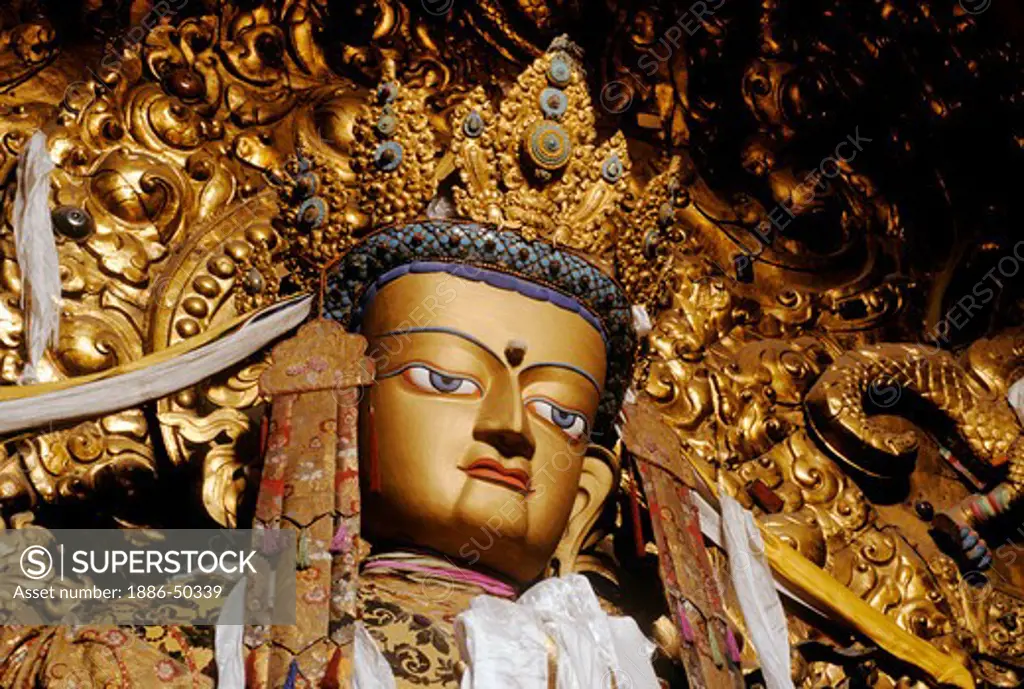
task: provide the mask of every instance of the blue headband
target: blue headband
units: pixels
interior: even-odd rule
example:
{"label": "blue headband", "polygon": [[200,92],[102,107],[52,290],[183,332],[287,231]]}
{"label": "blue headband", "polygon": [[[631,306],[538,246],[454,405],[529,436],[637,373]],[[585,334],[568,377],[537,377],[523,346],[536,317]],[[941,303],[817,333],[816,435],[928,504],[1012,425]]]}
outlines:
{"label": "blue headband", "polygon": [[471,265],[433,261],[416,261],[389,270],[376,279],[363,296],[359,308],[353,316],[352,327],[361,322],[364,311],[376,296],[379,290],[389,283],[408,274],[445,273],[457,277],[479,282],[504,290],[513,291],[537,301],[548,302],[568,311],[578,314],[594,327],[601,335],[603,341],[608,344],[603,325],[599,319],[576,300],[544,286],[526,280],[513,275]]}

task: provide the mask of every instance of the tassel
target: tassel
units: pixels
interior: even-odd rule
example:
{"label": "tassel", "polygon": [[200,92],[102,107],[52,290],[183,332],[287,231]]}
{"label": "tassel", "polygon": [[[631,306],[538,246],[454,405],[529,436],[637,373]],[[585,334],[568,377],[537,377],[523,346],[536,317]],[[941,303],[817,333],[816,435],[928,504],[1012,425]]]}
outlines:
{"label": "tassel", "polygon": [[374,405],[370,404],[369,409],[369,431],[368,446],[370,481],[370,492],[379,493],[381,489],[381,479],[379,467]]}
{"label": "tassel", "polygon": [[290,664],[285,682],[282,689],[295,689],[299,670],[297,660],[293,659]]}
{"label": "tassel", "polygon": [[298,544],[297,567],[300,570],[304,570],[310,567],[308,535],[304,528],[301,532]]}
{"label": "tassel", "polygon": [[686,609],[684,605],[680,603],[677,606],[677,613],[680,627],[680,631],[686,643],[691,644],[695,642],[695,633],[689,621]]}
{"label": "tassel", "polygon": [[38,368],[47,347],[57,341],[60,321],[61,283],[59,257],[54,236],[49,205],[50,189],[50,174],[54,166],[48,154],[45,134],[37,131],[28,141],[18,164],[16,193],[12,217],[17,261],[21,278],[21,306],[26,319],[25,335],[28,361],[22,373],[20,382],[24,384],[38,382]]}
{"label": "tassel", "polygon": [[712,625],[709,622],[708,627],[708,634],[710,650],[712,657],[712,659],[716,667],[721,668],[725,665],[725,660],[722,654]]}
{"label": "tassel", "polygon": [[731,627],[726,626],[726,645],[730,660],[734,665],[738,665],[740,663],[741,657],[737,641]]}
{"label": "tassel", "polygon": [[342,685],[341,683],[342,661],[343,654],[341,648],[335,648],[330,660],[327,664],[323,680],[322,679],[320,689],[341,689]]}
{"label": "tassel", "polygon": [[267,557],[271,557],[281,552],[287,543],[287,536],[278,528],[269,528],[259,529],[255,534],[259,552]]}
{"label": "tassel", "polygon": [[631,486],[630,495],[635,545],[637,557],[641,559],[645,557],[646,553],[641,520],[641,516],[639,504],[638,487],[639,479],[631,469]]}
{"label": "tassel", "polygon": [[345,524],[341,523],[333,537],[329,549],[331,554],[337,555],[346,553],[351,547],[349,531]]}

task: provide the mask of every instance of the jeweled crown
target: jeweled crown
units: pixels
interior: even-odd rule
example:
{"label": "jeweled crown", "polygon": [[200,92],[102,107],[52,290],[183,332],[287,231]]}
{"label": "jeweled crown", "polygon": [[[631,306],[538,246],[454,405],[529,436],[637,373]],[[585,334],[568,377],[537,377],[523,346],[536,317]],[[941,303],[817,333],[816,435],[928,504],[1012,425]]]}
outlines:
{"label": "jeweled crown", "polygon": [[666,258],[657,250],[666,228],[674,220],[671,181],[678,173],[674,167],[653,180],[648,192],[635,197],[625,137],[619,132],[599,144],[596,129],[597,118],[577,46],[561,37],[520,75],[496,106],[482,86],[472,91],[454,108],[444,127],[428,103],[428,90],[402,86],[389,72],[352,121],[349,169],[341,172],[312,147],[302,147],[288,168],[290,179],[283,180],[281,230],[294,257],[291,268],[304,273],[308,282],[374,229],[427,218],[471,220],[576,252],[618,280],[631,301],[651,306]]}

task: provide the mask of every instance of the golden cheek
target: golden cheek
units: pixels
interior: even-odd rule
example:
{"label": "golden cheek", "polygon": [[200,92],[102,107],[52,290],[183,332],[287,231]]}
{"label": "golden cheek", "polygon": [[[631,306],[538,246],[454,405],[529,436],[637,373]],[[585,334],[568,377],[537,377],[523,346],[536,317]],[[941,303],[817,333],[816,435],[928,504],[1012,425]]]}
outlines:
{"label": "golden cheek", "polygon": [[447,514],[451,511],[467,477],[459,468],[474,443],[472,435],[476,416],[475,404],[456,398],[427,394],[413,388],[399,377],[379,382],[373,394],[376,460],[382,477],[382,489],[388,500],[427,510],[429,514]]}
{"label": "golden cheek", "polygon": [[562,448],[545,453],[542,458],[535,459],[531,467],[531,493],[527,498],[530,511],[535,519],[534,524],[542,530],[546,529],[545,524],[553,522],[558,523],[567,518],[577,495],[582,464],[580,456],[568,449],[563,442]]}
{"label": "golden cheek", "polygon": [[[479,399],[469,396],[462,396],[426,391],[400,375],[378,381],[372,397],[379,447],[390,446],[395,454],[414,463],[427,456],[435,465],[458,465],[473,442],[473,431],[479,412]],[[390,461],[382,456],[381,461]]]}
{"label": "golden cheek", "polygon": [[531,472],[536,475],[546,472],[548,478],[571,481],[576,478],[577,470],[582,464],[582,459],[586,451],[586,441],[575,441],[553,425],[534,417],[530,422],[532,435],[536,445],[534,456],[531,462]]}

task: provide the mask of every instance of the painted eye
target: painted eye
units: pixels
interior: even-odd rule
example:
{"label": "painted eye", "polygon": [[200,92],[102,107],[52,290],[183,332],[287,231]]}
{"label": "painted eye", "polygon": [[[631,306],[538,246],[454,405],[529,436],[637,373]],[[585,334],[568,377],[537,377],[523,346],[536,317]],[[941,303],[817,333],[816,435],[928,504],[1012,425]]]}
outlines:
{"label": "painted eye", "polygon": [[579,440],[587,434],[587,421],[582,414],[564,409],[547,400],[540,398],[533,398],[527,401],[527,405],[539,416],[555,426],[574,440]]}
{"label": "painted eye", "polygon": [[478,384],[468,378],[446,374],[424,366],[415,365],[407,368],[403,371],[403,376],[414,385],[422,390],[444,394],[465,396],[478,394],[480,390]]}

